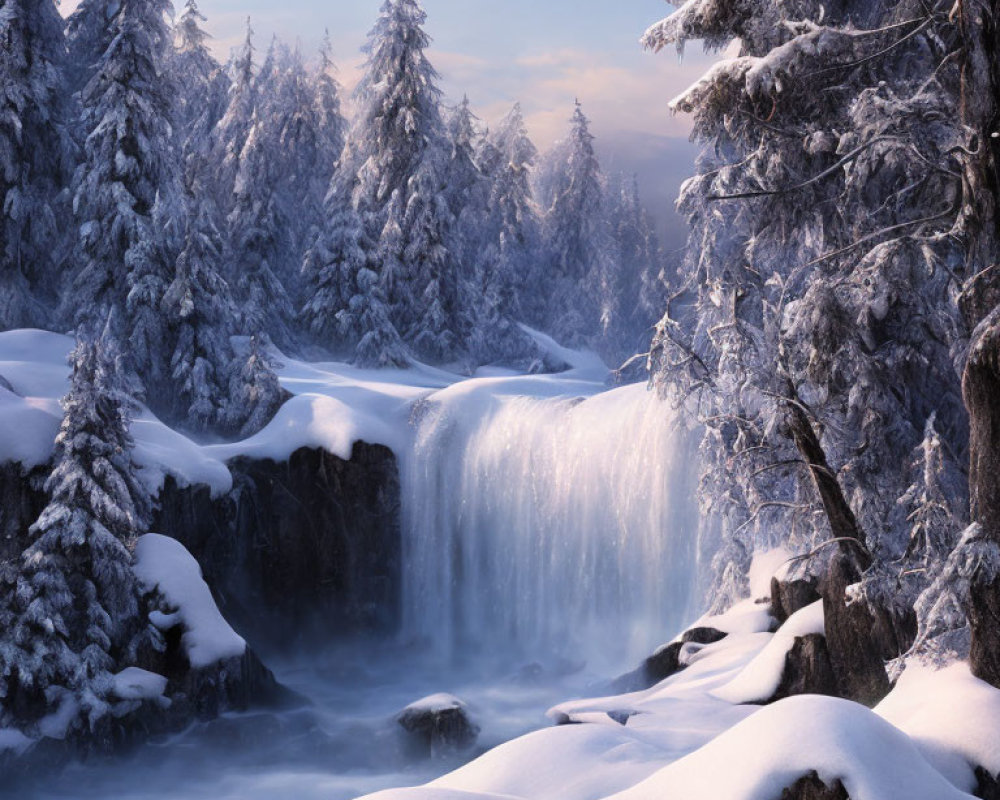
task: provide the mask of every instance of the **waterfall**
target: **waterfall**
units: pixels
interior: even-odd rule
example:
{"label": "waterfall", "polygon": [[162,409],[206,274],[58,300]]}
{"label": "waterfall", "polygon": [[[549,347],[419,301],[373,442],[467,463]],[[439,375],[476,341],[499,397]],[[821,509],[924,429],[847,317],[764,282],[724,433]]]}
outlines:
{"label": "waterfall", "polygon": [[603,650],[624,659],[647,653],[687,621],[696,588],[697,520],[693,497],[696,471],[674,423],[670,408],[642,386],[632,386],[584,397],[518,396],[501,388],[428,401],[417,415],[414,449],[403,465],[404,585],[404,630],[456,652],[476,651],[593,656]]}

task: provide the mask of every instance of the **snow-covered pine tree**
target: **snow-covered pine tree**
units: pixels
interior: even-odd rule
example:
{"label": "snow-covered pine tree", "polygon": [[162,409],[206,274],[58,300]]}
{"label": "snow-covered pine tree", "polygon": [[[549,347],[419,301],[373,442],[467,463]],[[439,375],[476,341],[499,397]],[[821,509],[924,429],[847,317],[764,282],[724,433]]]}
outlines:
{"label": "snow-covered pine tree", "polygon": [[139,481],[131,456],[130,418],[134,400],[128,395],[121,353],[109,323],[97,341],[81,338],[71,357],[73,372],[69,392],[62,402],[65,414],[57,439],[54,468],[45,485],[50,501],[31,530],[33,541],[20,558],[19,568],[0,608],[3,634],[0,638],[0,693],[3,723],[28,730],[57,704],[74,726],[106,713],[112,674],[128,662],[131,648],[148,626],[140,609],[140,588],[131,567],[130,545],[147,527],[152,500]]}
{"label": "snow-covered pine tree", "polygon": [[319,53],[320,57],[318,67],[313,77],[315,102],[319,136],[317,169],[314,179],[317,185],[314,191],[321,200],[325,198],[336,166],[343,152],[347,131],[347,123],[342,111],[341,94],[341,86],[333,76],[336,69],[332,56],[332,47],[329,31],[325,32]]}
{"label": "snow-covered pine tree", "polygon": [[571,132],[565,147],[555,149],[556,156],[564,156],[565,161],[554,167],[553,201],[544,218],[545,237],[551,254],[551,272],[548,295],[547,326],[559,339],[578,344],[599,332],[600,322],[600,297],[605,294],[612,269],[611,256],[612,244],[604,206],[603,180],[587,118],[577,100],[571,123]]}
{"label": "snow-covered pine tree", "polygon": [[83,163],[78,167],[73,186],[73,204],[79,227],[78,265],[63,303],[66,315],[83,328],[107,317],[109,311],[116,310],[136,369],[149,389],[160,380],[165,361],[159,305],[170,276],[169,244],[162,229],[154,224],[154,212],[163,220],[175,219],[177,193],[170,121],[171,110],[163,70],[170,42],[166,18],[171,6],[166,0],[122,0],[108,26],[111,39],[106,51],[94,59],[95,72],[80,94],[85,141]]}
{"label": "snow-covered pine tree", "polygon": [[453,331],[459,266],[448,248],[453,224],[447,202],[443,201],[446,168],[450,151],[440,113],[440,92],[436,85],[437,75],[424,53],[430,41],[423,28],[427,16],[417,0],[386,0],[368,40],[366,72],[355,94],[359,112],[347,142],[341,168],[345,174],[356,176],[355,182],[342,181],[341,185],[361,217],[366,239],[374,244],[369,267],[378,277],[381,289],[388,302],[393,326],[432,358],[450,357],[458,339]]}
{"label": "snow-covered pine tree", "polygon": [[175,48],[169,65],[173,83],[180,88],[175,105],[175,131],[186,169],[192,169],[190,162],[193,157],[207,158],[212,131],[225,112],[228,100],[229,77],[208,49],[207,42],[211,37],[200,25],[206,21],[195,0],[187,0],[175,28]]}
{"label": "snow-covered pine tree", "polygon": [[545,276],[541,257],[541,230],[538,211],[532,193],[532,173],[538,153],[528,134],[519,102],[500,122],[495,131],[488,138],[488,143],[497,153],[496,158],[485,158],[482,165],[492,184],[489,206],[492,213],[491,234],[499,245],[498,278],[497,285],[503,287],[501,291],[512,293],[512,305],[506,312],[535,325],[542,325],[544,300],[547,293],[544,287]]}
{"label": "snow-covered pine tree", "polygon": [[661,256],[658,240],[648,215],[641,202],[637,177],[620,175],[608,185],[608,213],[615,250],[612,259],[614,267],[602,298],[602,310],[604,349],[618,362],[639,352],[645,352],[651,337],[652,325],[662,312],[664,296],[654,288],[661,268]]}
{"label": "snow-covered pine tree", "polygon": [[745,554],[741,565],[723,564],[719,572],[738,577],[754,549],[769,544],[779,529],[785,544],[804,548],[831,535],[861,542],[846,548],[886,565],[905,556],[910,530],[893,513],[911,483],[908,465],[933,414],[939,435],[953,453],[964,453],[964,428],[951,357],[959,328],[954,300],[962,267],[959,239],[949,234],[960,203],[959,153],[967,143],[956,124],[959,66],[948,54],[956,37],[940,7],[918,2],[825,4],[808,0],[735,6],[715,0],[694,0],[648,31],[645,42],[654,49],[700,38],[719,48],[738,38],[741,54],[718,64],[671,105],[695,116],[695,137],[704,145],[696,177],[684,184],[680,203],[693,227],[685,266],[654,343],[652,366],[662,385],[673,388],[705,425],[703,483],[706,509],[716,520],[731,551]]}
{"label": "snow-covered pine tree", "polygon": [[285,393],[274,370],[279,366],[267,352],[266,337],[254,335],[248,338],[245,352],[237,353],[231,364],[230,370],[228,403],[224,413],[228,429],[244,438],[261,431],[273,417],[284,401]]}
{"label": "snow-covered pine tree", "polygon": [[236,299],[240,307],[239,330],[244,334],[265,336],[285,347],[293,341],[290,326],[294,315],[293,306],[283,283],[275,271],[291,243],[276,191],[277,177],[269,148],[267,127],[260,114],[255,112],[251,127],[239,157],[228,221],[230,236],[228,253],[231,266]]}
{"label": "snow-covered pine tree", "polygon": [[220,274],[223,238],[217,226],[218,212],[211,193],[194,186],[185,198],[184,246],[177,259],[173,279],[164,294],[161,308],[172,349],[169,364],[173,390],[170,395],[172,418],[186,420],[187,425],[201,432],[224,421],[221,415],[226,403],[230,365],[234,356],[230,341],[236,313],[228,284]]}
{"label": "snow-covered pine tree", "polygon": [[227,217],[232,209],[234,190],[240,165],[240,159],[252,126],[257,102],[256,70],[254,60],[253,30],[248,17],[245,39],[241,47],[235,53],[227,68],[229,81],[228,100],[225,111],[212,132],[212,160],[216,166],[216,190],[221,212]]}
{"label": "snow-covered pine tree", "polygon": [[55,4],[51,1],[9,0],[0,11],[0,39],[5,44],[0,51],[0,105],[5,110],[0,120],[0,329],[50,324],[51,311],[46,307],[54,302],[63,240],[57,217],[64,212],[59,198],[72,157],[72,145],[66,129],[68,92],[62,22]]}

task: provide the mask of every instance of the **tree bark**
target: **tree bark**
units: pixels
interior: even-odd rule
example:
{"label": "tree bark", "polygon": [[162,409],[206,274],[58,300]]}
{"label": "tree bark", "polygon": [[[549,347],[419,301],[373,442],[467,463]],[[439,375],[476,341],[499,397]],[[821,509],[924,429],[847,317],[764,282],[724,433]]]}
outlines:
{"label": "tree bark", "polygon": [[[997,25],[1000,15],[1000,0],[959,1],[956,7],[962,34],[962,121],[977,137],[965,164],[963,213],[960,222],[966,233],[971,277],[964,288],[959,306],[972,337],[963,376],[963,396],[970,420],[970,508],[972,521],[980,526],[982,538],[1000,544],[1000,269],[997,265],[1000,222],[997,211],[1000,199],[1000,138],[995,137],[1000,128],[1000,42]],[[1000,688],[1000,584],[995,575],[984,575],[971,586],[968,609],[972,640],[970,663],[974,674]]]}
{"label": "tree bark", "polygon": [[835,540],[839,540],[839,552],[831,559],[828,571],[820,586],[825,617],[826,643],[838,695],[872,707],[888,693],[890,686],[880,653],[882,648],[877,640],[875,615],[865,602],[848,603],[847,587],[861,579],[863,573],[872,563],[864,532],[846,498],[836,475],[830,467],[819,437],[793,388],[789,385],[788,420],[794,443],[808,466]]}
{"label": "tree bark", "polygon": [[[807,464],[816,489],[819,495],[834,538],[842,540],[839,548],[850,558],[856,560],[859,574],[870,565],[871,561],[867,548],[866,538],[846,498],[834,472],[830,468],[819,437],[797,397],[793,394],[788,403],[789,425],[794,443]],[[850,544],[852,539],[857,545]]]}

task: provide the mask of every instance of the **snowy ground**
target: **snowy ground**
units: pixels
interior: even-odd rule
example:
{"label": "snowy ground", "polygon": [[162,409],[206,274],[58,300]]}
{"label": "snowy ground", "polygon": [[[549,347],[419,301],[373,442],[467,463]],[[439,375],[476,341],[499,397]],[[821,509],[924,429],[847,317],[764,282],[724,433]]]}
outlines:
{"label": "snowy ground", "polygon": [[778,800],[783,789],[814,771],[828,784],[840,779],[853,800],[957,800],[975,788],[974,766],[981,765],[995,773],[1000,767],[1000,692],[972,677],[964,663],[939,671],[915,665],[908,668],[891,694],[874,710],[843,700],[817,696],[792,697],[769,706],[743,705],[731,701],[777,683],[783,654],[796,634],[822,631],[822,613],[817,605],[804,610],[775,634],[766,632],[768,620],[760,607],[749,601],[710,622],[731,634],[713,645],[692,645],[682,658],[688,668],[646,691],[563,703],[549,711],[550,718],[576,723],[541,730],[505,744],[452,773],[420,787],[388,790],[369,796],[367,800],[659,800]]}

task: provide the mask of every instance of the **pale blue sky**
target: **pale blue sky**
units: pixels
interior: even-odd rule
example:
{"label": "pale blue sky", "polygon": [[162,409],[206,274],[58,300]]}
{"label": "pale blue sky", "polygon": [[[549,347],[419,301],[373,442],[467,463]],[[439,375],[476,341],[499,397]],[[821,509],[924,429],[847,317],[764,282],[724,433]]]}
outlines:
{"label": "pale blue sky", "polygon": [[[682,63],[672,51],[654,55],[642,50],[637,42],[644,30],[673,9],[665,0],[423,0],[428,16],[427,29],[434,41],[429,55],[442,76],[442,87],[452,102],[467,92],[477,114],[488,124],[500,118],[515,100],[522,102],[533,139],[544,150],[565,133],[574,98],[579,97],[591,121],[605,168],[639,173],[644,197],[654,209],[671,244],[679,244],[682,231],[670,208],[681,180],[691,173],[694,150],[687,142],[690,120],[670,114],[666,103],[702,74],[712,59],[691,47]],[[265,47],[272,34],[300,43],[307,54],[316,50],[325,27],[331,32],[340,81],[350,88],[357,80],[364,57],[359,53],[383,0],[199,0],[221,57],[241,38],[246,16],[250,14],[260,48]]]}

